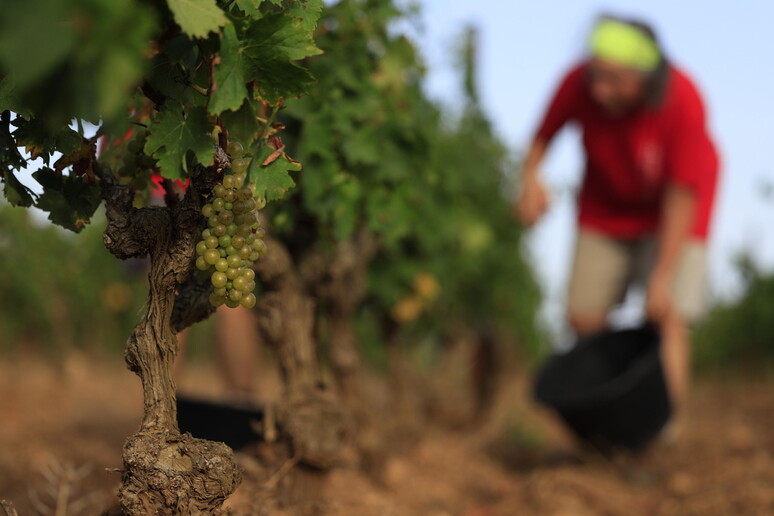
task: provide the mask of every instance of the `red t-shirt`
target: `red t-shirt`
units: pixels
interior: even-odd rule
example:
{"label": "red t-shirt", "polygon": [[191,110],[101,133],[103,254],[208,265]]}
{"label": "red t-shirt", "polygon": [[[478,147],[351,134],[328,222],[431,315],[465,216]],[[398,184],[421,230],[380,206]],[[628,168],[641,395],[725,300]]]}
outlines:
{"label": "red t-shirt", "polygon": [[611,118],[591,98],[585,83],[585,68],[583,64],[572,69],[562,81],[536,134],[548,143],[566,122],[577,122],[582,129],[586,157],[585,174],[579,200],[579,224],[619,238],[635,238],[656,232],[659,223],[662,195],[667,183],[672,182],[691,189],[697,194],[697,209],[691,235],[703,241],[707,235],[711,216],[719,165],[717,153],[706,128],[704,106],[696,87],[686,74],[674,66],[670,67],[666,87],[660,102],[656,107],[647,106],[623,117]]}

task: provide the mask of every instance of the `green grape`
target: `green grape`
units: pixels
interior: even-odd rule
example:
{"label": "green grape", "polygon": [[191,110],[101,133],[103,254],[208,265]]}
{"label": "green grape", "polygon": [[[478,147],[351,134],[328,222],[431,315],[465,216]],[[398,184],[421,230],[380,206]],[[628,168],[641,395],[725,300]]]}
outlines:
{"label": "green grape", "polygon": [[225,303],[229,308],[235,308],[241,305],[239,301],[234,301],[228,298],[226,298]]}
{"label": "green grape", "polygon": [[239,276],[233,279],[232,283],[234,288],[238,290],[244,291],[249,281],[244,278],[244,276]]}
{"label": "green grape", "polygon": [[232,301],[240,301],[243,295],[242,291],[233,288],[229,291],[228,296]]}
{"label": "green grape", "polygon": [[243,187],[238,190],[236,194],[238,199],[244,201],[248,201],[246,200],[252,199],[253,195],[252,191],[248,188],[247,187]]}
{"label": "green grape", "polygon": [[254,199],[250,199],[246,201],[245,202],[245,210],[243,211],[251,212],[257,209],[257,204],[255,200]]}
{"label": "green grape", "polygon": [[248,210],[246,204],[242,201],[237,201],[233,203],[233,211],[236,215],[244,213]]}
{"label": "green grape", "polygon": [[204,239],[205,246],[209,249],[214,249],[218,247],[218,238],[215,236],[209,236]]}
{"label": "green grape", "polygon": [[230,190],[234,188],[234,177],[231,175],[225,175],[222,180],[222,184],[225,190],[225,192],[223,196],[221,196],[225,198],[226,193]]}
{"label": "green grape", "polygon": [[231,236],[227,234],[225,234],[219,237],[219,247],[223,248],[224,249],[228,247],[231,243]]}
{"label": "green grape", "polygon": [[241,273],[241,277],[245,278],[247,281],[251,281],[255,279],[255,274],[254,270],[250,268],[245,268]]}
{"label": "green grape", "polygon": [[250,309],[255,306],[257,301],[256,296],[252,293],[248,293],[241,298],[240,303],[244,308]]}
{"label": "green grape", "polygon": [[256,285],[255,281],[251,280],[249,281],[248,281],[245,287],[244,291],[248,292],[252,292],[255,289]]}
{"label": "green grape", "polygon": [[219,253],[221,258],[225,258],[227,255],[224,249],[220,248],[218,248]]}
{"label": "green grape", "polygon": [[213,293],[209,295],[209,301],[212,306],[217,308],[218,307],[222,305],[226,302],[226,297],[224,296],[220,296]]}
{"label": "green grape", "polygon": [[227,264],[229,268],[237,268],[241,266],[241,258],[238,257],[240,256],[234,255],[230,255],[227,259]]}
{"label": "green grape", "polygon": [[214,213],[214,210],[212,204],[208,203],[203,206],[201,210],[202,215],[207,218],[211,217]]}
{"label": "green grape", "polygon": [[237,254],[240,258],[244,260],[248,260],[250,258],[251,254],[253,251],[252,247],[246,244],[241,248],[239,249]]}
{"label": "green grape", "polygon": [[206,229],[202,231],[201,236],[203,240],[204,240],[210,236],[211,236],[210,230],[208,229]]}
{"label": "green grape", "polygon": [[[222,198],[226,190],[224,186],[222,184],[218,184],[214,186],[212,191],[216,198]],[[214,205],[214,200],[213,203]]]}
{"label": "green grape", "polygon": [[227,233],[229,236],[233,236],[237,233],[238,227],[235,223],[231,222],[233,223],[228,224],[227,227]]}
{"label": "green grape", "polygon": [[219,251],[216,249],[207,249],[203,256],[205,262],[210,265],[214,265],[221,257]]}
{"label": "green grape", "polygon": [[252,244],[255,240],[255,236],[252,232],[245,236],[245,243],[248,244]]}
{"label": "green grape", "polygon": [[225,250],[227,255],[229,256],[237,254],[238,250],[231,245],[228,245]]}
{"label": "green grape", "polygon": [[224,209],[228,211],[232,211],[233,209],[233,204],[230,202],[225,202],[224,205]]}
{"label": "green grape", "polygon": [[239,225],[241,225],[245,222],[244,221],[245,214],[240,214],[234,217],[234,222]]}
{"label": "green grape", "polygon": [[242,144],[236,140],[229,140],[226,151],[227,153],[232,159],[241,158],[244,153],[244,150]]}
{"label": "green grape", "polygon": [[239,277],[239,269],[233,268],[229,268],[225,273],[227,279],[233,281],[235,278]]}
{"label": "green grape", "polygon": [[213,265],[215,265],[215,269],[220,272],[225,272],[229,267],[228,262],[226,258],[221,258]]}
{"label": "green grape", "polygon": [[247,260],[242,260],[242,266],[241,264],[242,269],[251,269],[253,265],[254,265],[252,260],[246,259]]}
{"label": "green grape", "polygon": [[260,197],[256,199],[256,206],[258,210],[262,210],[266,205],[266,200],[264,197]]}
{"label": "green grape", "polygon": [[256,238],[262,239],[264,238],[266,234],[264,229],[260,227],[258,228],[257,228],[255,232]]}
{"label": "green grape", "polygon": [[231,281],[228,281],[225,287],[225,288],[227,292],[231,290],[233,287],[233,285]]}
{"label": "green grape", "polygon": [[216,198],[212,203],[213,209],[217,212],[221,212],[224,208],[225,201],[221,198]]}
{"label": "green grape", "polygon": [[243,225],[239,225],[237,231],[237,235],[238,235],[245,238],[249,235],[252,234],[252,230],[249,225],[241,224]]}
{"label": "green grape", "polygon": [[238,249],[242,248],[245,244],[245,238],[238,234],[234,236],[233,236],[231,241],[231,245],[235,248]]}
{"label": "green grape", "polygon": [[227,297],[227,288],[225,287],[221,287],[219,288],[213,288],[212,293],[217,296]]}
{"label": "green grape", "polygon": [[246,174],[243,172],[239,172],[235,171],[234,178],[235,184],[239,186],[243,185],[246,179]]}
{"label": "green grape", "polygon": [[233,222],[234,222],[234,217],[232,212],[223,210],[218,216],[218,219],[221,224],[227,225]]}
{"label": "green grape", "polygon": [[200,257],[197,257],[195,265],[197,269],[201,270],[203,271],[208,269],[209,267],[203,256],[198,256]]}
{"label": "green grape", "polygon": [[211,282],[213,286],[217,288],[224,287],[228,280],[225,273],[217,271],[212,274],[211,278]]}
{"label": "green grape", "polygon": [[[241,158],[236,158],[231,160],[231,168],[232,172],[236,175],[241,174],[245,171],[246,167],[245,159]],[[242,181],[243,183],[244,179],[243,177]]]}
{"label": "green grape", "polygon": [[209,228],[212,228],[218,224],[218,217],[217,215],[213,215],[208,218],[208,224]]}
{"label": "green grape", "polygon": [[[225,193],[223,197],[224,201],[228,203],[233,203],[236,199],[237,201],[237,196],[236,191],[232,189],[228,189]],[[228,176],[226,177],[230,177],[232,176]]]}
{"label": "green grape", "polygon": [[243,224],[250,226],[256,222],[257,222],[257,218],[255,214],[251,212],[243,214],[244,220]]}
{"label": "green grape", "polygon": [[204,241],[199,241],[196,245],[196,252],[197,256],[202,256],[207,248],[206,245]]}
{"label": "green grape", "polygon": [[264,240],[259,238],[252,243],[254,249],[260,253],[265,253],[267,249],[267,247]]}
{"label": "green grape", "polygon": [[224,236],[226,232],[226,227],[223,223],[219,223],[212,228],[212,232],[218,237]]}
{"label": "green grape", "polygon": [[253,251],[251,254],[249,259],[253,262],[257,261],[262,256],[260,252],[256,251]]}

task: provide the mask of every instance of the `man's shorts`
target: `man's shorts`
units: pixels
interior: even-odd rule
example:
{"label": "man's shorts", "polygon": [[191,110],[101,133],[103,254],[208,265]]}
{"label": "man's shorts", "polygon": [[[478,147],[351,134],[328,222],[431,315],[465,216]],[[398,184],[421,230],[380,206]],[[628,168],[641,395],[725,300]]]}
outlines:
{"label": "man's shorts", "polygon": [[[623,302],[628,288],[634,286],[646,287],[657,256],[658,244],[655,236],[629,240],[618,239],[582,227],[578,233],[568,295],[568,311],[571,316],[596,315],[606,315],[617,305]],[[682,254],[676,267],[672,284],[673,301],[678,311],[686,322],[695,322],[705,312],[706,272],[706,247],[704,241],[690,240],[684,244]]]}

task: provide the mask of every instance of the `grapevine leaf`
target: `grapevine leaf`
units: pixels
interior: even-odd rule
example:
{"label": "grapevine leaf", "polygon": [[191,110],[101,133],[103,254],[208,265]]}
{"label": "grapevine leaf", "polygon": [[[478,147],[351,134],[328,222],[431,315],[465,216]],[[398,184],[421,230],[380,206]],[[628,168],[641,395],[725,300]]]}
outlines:
{"label": "grapevine leaf", "polygon": [[181,179],[184,166],[184,160],[187,152],[192,151],[197,160],[202,164],[208,165],[212,162],[214,151],[212,140],[208,132],[209,126],[206,119],[205,109],[201,107],[193,107],[185,116],[182,105],[176,102],[168,101],[162,108],[149,130],[149,134],[144,148],[146,155],[151,155],[158,160],[161,176],[171,179]]}
{"label": "grapevine leaf", "polygon": [[238,53],[241,63],[243,78],[248,81],[255,80],[260,97],[272,104],[276,104],[280,98],[299,95],[305,92],[306,85],[313,83],[313,78],[309,72],[292,61],[321,53],[312,40],[311,31],[304,28],[305,23],[301,18],[288,16],[282,13],[273,13],[251,23],[240,43]]}
{"label": "grapevine leaf", "polygon": [[0,171],[0,175],[3,179],[4,189],[4,196],[12,206],[20,206],[29,207],[34,201],[33,192],[18,180],[12,171],[8,170],[4,172]]}
{"label": "grapevine leaf", "polygon": [[25,148],[30,154],[33,159],[43,156],[47,156],[56,151],[66,154],[74,152],[79,148],[82,139],[79,133],[66,126],[57,132],[53,132],[45,122],[39,119],[35,119],[28,121],[18,117],[13,122],[18,128],[14,133],[17,145]]}
{"label": "grapevine leaf", "polygon": [[285,11],[286,15],[297,18],[304,29],[311,32],[315,30],[319,18],[323,9],[323,0],[308,0],[305,2],[298,2],[294,3]]}
{"label": "grapevine leaf", "polygon": [[224,28],[221,40],[220,61],[215,70],[215,81],[216,87],[211,95],[209,111],[215,115],[227,110],[235,110],[239,108],[247,97],[247,90],[239,38],[237,36],[235,27],[230,24]]}
{"label": "grapevine leaf", "polygon": [[155,56],[151,61],[148,77],[148,84],[159,93],[170,98],[183,99],[188,91],[191,80],[189,71],[196,66],[195,42],[183,35],[178,35],[165,44],[164,51]]}
{"label": "grapevine leaf", "polygon": [[80,177],[62,175],[47,167],[43,167],[32,175],[43,186],[43,194],[37,199],[36,207],[49,212],[49,218],[52,222],[78,233],[90,220],[100,203],[99,188],[88,184]]}
{"label": "grapevine leaf", "polygon": [[167,0],[167,3],[174,16],[175,20],[184,32],[194,37],[201,38],[206,37],[209,32],[216,31],[221,27],[227,24],[228,20],[223,12],[216,4],[215,0]]}
{"label": "grapevine leaf", "polygon": [[286,154],[282,153],[279,157],[266,166],[261,165],[274,151],[273,147],[267,145],[262,147],[261,153],[251,161],[248,171],[249,180],[255,183],[258,196],[264,196],[268,201],[281,199],[287,191],[295,186],[295,182],[291,176],[289,171],[297,171],[301,168],[299,163],[289,158]]}
{"label": "grapevine leaf", "polygon": [[18,101],[15,89],[15,85],[13,81],[10,77],[6,76],[7,77],[0,77],[0,112],[8,110],[13,112],[20,116],[29,119],[31,116],[31,112],[23,107],[21,103]]}
{"label": "grapevine leaf", "polygon": [[[75,46],[76,40],[72,13],[65,2],[51,2],[39,0],[30,0],[23,2],[1,2],[0,7],[0,63],[5,70],[12,70],[16,84],[21,87],[26,87],[45,76],[68,58]],[[45,32],[40,31],[45,27]]]}
{"label": "grapevine leaf", "polygon": [[261,4],[263,3],[263,0],[235,0],[235,4],[244,12],[251,15],[260,13],[259,9]]}
{"label": "grapevine leaf", "polygon": [[247,99],[237,111],[225,111],[220,115],[223,122],[228,129],[230,139],[235,139],[243,144],[244,148],[250,148],[257,135],[259,128],[255,106],[256,101]]}
{"label": "grapevine leaf", "polygon": [[18,170],[25,166],[26,161],[19,151],[18,146],[14,138],[11,134],[10,127],[9,113],[7,112],[0,123],[0,170],[10,167]]}

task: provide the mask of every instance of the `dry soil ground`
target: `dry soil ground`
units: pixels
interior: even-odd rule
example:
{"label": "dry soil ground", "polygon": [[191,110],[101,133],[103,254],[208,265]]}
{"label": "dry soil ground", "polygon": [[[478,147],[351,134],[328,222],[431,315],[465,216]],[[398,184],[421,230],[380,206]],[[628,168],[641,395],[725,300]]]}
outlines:
{"label": "dry soil ground", "polygon": [[[594,457],[573,455],[573,442],[549,415],[534,407],[527,398],[528,374],[515,375],[504,387],[491,416],[483,423],[465,430],[427,428],[413,446],[388,460],[381,483],[353,469],[337,469],[325,480],[322,497],[282,510],[258,510],[264,486],[250,474],[253,458],[243,455],[240,459],[246,469],[245,481],[231,503],[235,514],[291,514],[307,512],[312,506],[328,515],[365,516],[504,516],[517,515],[576,516],[599,515],[653,516],[774,515],[774,381],[748,378],[700,380],[696,386],[680,442],[651,451],[647,458],[636,463],[623,459],[613,462]],[[135,430],[142,409],[138,381],[113,358],[102,359],[73,355],[56,364],[28,358],[4,357],[0,361],[0,499],[13,500],[21,515],[49,514],[57,496],[69,498],[68,516],[96,514],[111,503],[119,479],[120,451],[124,437]],[[204,392],[217,390],[217,376],[212,370],[192,368],[186,378],[190,387]],[[267,376],[265,389],[275,381]]]}

